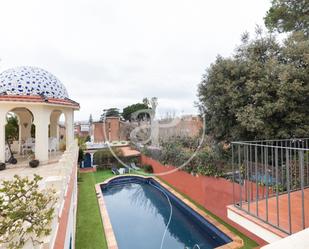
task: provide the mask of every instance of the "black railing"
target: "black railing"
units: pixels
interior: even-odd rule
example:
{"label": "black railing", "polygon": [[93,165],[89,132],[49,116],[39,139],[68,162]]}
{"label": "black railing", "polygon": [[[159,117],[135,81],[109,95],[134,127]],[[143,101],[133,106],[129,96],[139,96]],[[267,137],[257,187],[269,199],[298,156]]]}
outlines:
{"label": "black railing", "polygon": [[309,187],[309,139],[288,139],[286,140],[243,141],[232,143],[233,187],[234,205],[238,208],[276,228],[288,234],[291,234],[309,226],[306,222],[306,215],[309,216],[309,209],[305,207],[306,188]]}

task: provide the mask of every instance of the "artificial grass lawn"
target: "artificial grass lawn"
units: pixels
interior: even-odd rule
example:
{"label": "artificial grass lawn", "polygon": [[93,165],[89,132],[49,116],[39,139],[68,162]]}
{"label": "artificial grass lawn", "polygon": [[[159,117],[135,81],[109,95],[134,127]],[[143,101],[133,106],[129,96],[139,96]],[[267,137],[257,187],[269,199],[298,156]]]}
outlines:
{"label": "artificial grass lawn", "polygon": [[[76,249],[107,249],[107,247],[104,233],[97,201],[96,193],[94,188],[95,184],[103,181],[113,176],[110,170],[103,171],[99,171],[91,173],[79,173],[79,192],[78,201],[77,218],[76,241]],[[230,225],[225,222],[215,215],[207,210],[184,194],[182,195],[208,214],[221,223],[237,235],[243,239],[244,243],[243,249],[249,249],[257,247],[259,245],[257,243],[246,236]],[[172,186],[160,178],[164,182],[168,185],[173,188]]]}
{"label": "artificial grass lawn", "polygon": [[77,217],[76,240],[76,249],[107,249],[105,237],[101,220],[100,212],[98,206],[96,194],[94,186],[99,181],[103,181],[113,175],[110,171],[101,171],[96,173],[80,173],[78,181],[78,200]]}

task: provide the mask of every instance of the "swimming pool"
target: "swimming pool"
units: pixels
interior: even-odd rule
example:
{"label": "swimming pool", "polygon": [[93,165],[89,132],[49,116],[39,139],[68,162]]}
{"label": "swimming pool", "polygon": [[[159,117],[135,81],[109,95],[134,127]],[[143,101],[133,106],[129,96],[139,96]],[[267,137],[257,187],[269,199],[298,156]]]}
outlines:
{"label": "swimming pool", "polygon": [[103,194],[105,203],[116,240],[119,249],[207,249],[219,247],[232,241],[229,237],[180,200],[174,195],[163,187],[154,179],[131,176],[121,176],[110,181],[106,184],[101,185],[101,190]]}

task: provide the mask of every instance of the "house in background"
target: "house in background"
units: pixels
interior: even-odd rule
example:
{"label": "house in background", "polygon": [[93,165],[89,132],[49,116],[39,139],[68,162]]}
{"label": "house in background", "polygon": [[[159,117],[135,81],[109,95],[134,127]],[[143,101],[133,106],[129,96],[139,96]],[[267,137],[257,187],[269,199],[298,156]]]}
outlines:
{"label": "house in background", "polygon": [[[92,142],[97,144],[100,143],[120,141],[129,141],[131,131],[137,127],[142,124],[150,126],[150,121],[140,122],[128,121],[124,121],[117,117],[106,117],[104,121],[84,122],[83,121],[75,123],[75,135],[81,137],[85,137],[89,136]],[[186,115],[173,119],[165,118],[159,120],[159,136],[162,138],[167,138],[173,136],[187,136],[194,137],[198,136],[203,128],[203,123],[202,119],[198,116],[190,115]]]}
{"label": "house in background", "polygon": [[104,121],[101,121],[93,122],[92,126],[92,130],[91,137],[93,137],[93,142],[96,143],[100,143],[117,141],[126,140],[126,138],[122,137],[120,132],[121,126],[121,122],[122,122],[119,117],[106,117]]}
{"label": "house in background", "polygon": [[119,117],[106,117],[105,121],[93,121],[92,123],[88,122],[76,122],[74,128],[75,136],[84,137],[90,136],[92,142],[98,144],[107,142],[124,141],[128,141],[129,137],[127,131],[130,124],[127,122],[122,121]]}
{"label": "house in background", "polygon": [[183,115],[183,116],[170,119],[169,118],[163,119],[162,118],[159,122],[160,126],[161,124],[159,134],[160,134],[160,138],[168,138],[174,136],[182,136],[195,137],[199,136],[199,135],[203,129],[203,121],[201,117],[193,115]]}
{"label": "house in background", "polygon": [[75,136],[86,138],[87,136],[91,136],[90,135],[91,124],[89,122],[85,122],[81,121],[79,122],[75,122],[74,126],[74,130]]}

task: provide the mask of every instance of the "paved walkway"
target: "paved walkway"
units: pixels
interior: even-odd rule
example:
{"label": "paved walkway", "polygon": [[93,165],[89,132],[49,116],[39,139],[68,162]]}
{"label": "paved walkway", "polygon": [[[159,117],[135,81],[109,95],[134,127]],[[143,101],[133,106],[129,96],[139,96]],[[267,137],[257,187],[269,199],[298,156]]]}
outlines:
{"label": "paved walkway", "polygon": [[23,157],[19,158],[18,159],[18,164],[14,165],[7,164],[7,168],[4,170],[0,171],[0,182],[5,179],[7,180],[12,179],[14,175],[24,176],[28,176],[29,177],[35,175],[33,174],[37,174],[45,178],[52,176],[58,176],[61,169],[59,163],[58,165],[58,161],[63,153],[54,153],[56,154],[51,154],[49,163],[44,165],[40,165],[36,168],[31,168],[28,164],[29,159]]}

